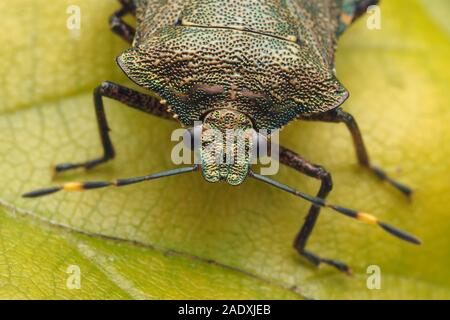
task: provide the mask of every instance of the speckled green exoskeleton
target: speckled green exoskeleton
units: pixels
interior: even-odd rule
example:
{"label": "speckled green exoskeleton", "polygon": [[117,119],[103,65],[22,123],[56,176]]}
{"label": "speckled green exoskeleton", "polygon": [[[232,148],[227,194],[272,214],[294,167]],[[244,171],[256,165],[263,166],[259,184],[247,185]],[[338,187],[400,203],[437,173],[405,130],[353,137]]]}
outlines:
{"label": "speckled green exoskeleton", "polygon": [[[207,132],[211,129],[221,132],[232,129],[245,134],[263,129],[272,132],[295,120],[319,121],[344,123],[351,132],[359,163],[408,196],[412,190],[390,178],[380,169],[371,164],[356,122],[352,116],[341,108],[349,94],[334,73],[334,58],[337,40],[350,24],[365,12],[369,6],[377,4],[376,0],[120,0],[122,7],[110,17],[110,28],[132,46],[117,58],[118,65],[131,80],[153,94],[149,95],[109,82],[102,83],[94,92],[95,109],[104,152],[101,157],[86,162],[61,164],[55,167],[57,173],[77,168],[89,169],[114,158],[115,152],[111,141],[102,98],[109,97],[146,113],[169,119],[176,119],[183,127],[191,128],[197,120],[202,123],[200,164],[135,178],[104,182],[67,183],[63,185],[34,191],[23,195],[27,197],[44,196],[61,190],[75,191],[113,186],[119,187],[158,178],[201,170],[205,179],[210,182],[225,181],[232,185],[239,185],[249,176],[313,203],[304,223],[293,244],[300,254],[316,265],[326,263],[348,273],[350,269],[342,262],[321,257],[305,249],[306,243],[323,206],[366,223],[377,225],[401,239],[418,244],[420,240],[378,220],[374,216],[328,203],[324,200],[332,188],[331,176],[323,167],[312,164],[294,152],[281,146],[279,150],[279,162],[322,182],[317,197],[312,197],[251,170],[248,156],[230,163],[217,163],[209,160],[215,156],[211,150],[223,150],[223,155],[234,156],[239,144],[236,139],[229,149]],[[136,16],[137,29],[124,22],[123,17],[129,14]],[[244,150],[250,150],[251,139],[244,139]]]}

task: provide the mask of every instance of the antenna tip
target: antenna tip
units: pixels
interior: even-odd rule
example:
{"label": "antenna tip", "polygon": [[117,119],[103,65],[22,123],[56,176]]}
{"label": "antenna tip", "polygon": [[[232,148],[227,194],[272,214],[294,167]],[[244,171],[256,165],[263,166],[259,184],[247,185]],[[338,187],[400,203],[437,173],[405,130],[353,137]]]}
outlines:
{"label": "antenna tip", "polygon": [[43,196],[55,193],[61,190],[63,188],[59,187],[53,187],[49,188],[41,189],[22,194],[23,199],[24,198],[34,198]]}
{"label": "antenna tip", "polygon": [[382,222],[378,222],[379,226],[391,234],[401,239],[414,244],[419,245],[423,242],[422,241],[414,236],[409,234],[394,227],[388,224]]}

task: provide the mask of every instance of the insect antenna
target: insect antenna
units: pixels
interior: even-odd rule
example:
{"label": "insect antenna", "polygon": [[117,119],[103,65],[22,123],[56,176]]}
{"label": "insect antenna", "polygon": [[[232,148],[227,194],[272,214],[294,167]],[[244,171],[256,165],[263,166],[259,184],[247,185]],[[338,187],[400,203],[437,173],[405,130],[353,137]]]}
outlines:
{"label": "insect antenna", "polygon": [[257,180],[258,180],[299,197],[315,205],[322,207],[329,208],[344,215],[358,220],[367,224],[377,225],[387,232],[401,239],[414,244],[421,244],[420,240],[414,236],[409,234],[379,220],[373,215],[366,213],[357,211],[336,205],[327,203],[326,201],[320,198],[311,196],[301,192],[286,185],[271,179],[265,176],[260,175],[250,171],[248,175]]}
{"label": "insect antenna", "polygon": [[126,179],[121,179],[109,182],[107,181],[76,182],[72,182],[63,184],[59,186],[52,187],[40,189],[23,194],[22,197],[29,198],[34,198],[49,195],[61,191],[81,191],[86,190],[103,188],[112,186],[116,187],[120,187],[156,179],[192,172],[198,170],[198,165],[196,165],[191,167],[179,168],[148,175]]}

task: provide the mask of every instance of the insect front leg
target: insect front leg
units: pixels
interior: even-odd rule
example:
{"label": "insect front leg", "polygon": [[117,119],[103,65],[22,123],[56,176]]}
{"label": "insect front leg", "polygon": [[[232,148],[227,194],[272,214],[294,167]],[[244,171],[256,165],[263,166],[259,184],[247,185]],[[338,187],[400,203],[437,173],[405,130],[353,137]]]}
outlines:
{"label": "insect front leg", "polygon": [[302,117],[301,120],[307,120],[329,122],[340,123],[344,123],[347,127],[351,134],[355,148],[358,161],[360,165],[367,168],[373,172],[376,176],[385,181],[407,196],[411,196],[412,192],[411,188],[389,177],[385,171],[371,163],[369,157],[363,138],[357,123],[353,116],[339,108],[327,112],[308,117]]}
{"label": "insect front leg", "polygon": [[[118,0],[122,5],[125,8],[132,14],[135,15],[136,13],[136,6],[135,4],[136,0]],[[140,2],[144,2],[148,0],[140,0]]]}
{"label": "insect front leg", "polygon": [[[309,176],[321,180],[321,185],[317,197],[322,199],[326,198],[332,189],[333,186],[331,174],[322,167],[311,163],[304,159],[294,152],[286,148],[280,146],[280,162],[300,172]],[[347,265],[339,261],[323,258],[305,249],[306,245],[315,225],[321,209],[321,207],[316,205],[312,205],[306,217],[303,225],[294,242],[294,246],[300,254],[306,258],[317,267],[321,262],[332,266],[346,273],[350,273],[350,270]]]}
{"label": "insect front leg", "polygon": [[103,101],[103,97],[107,97],[118,101],[128,106],[153,115],[168,119],[172,118],[171,114],[167,112],[165,107],[159,103],[158,99],[111,82],[104,82],[94,90],[94,105],[101,141],[103,148],[103,156],[85,162],[77,163],[65,163],[55,166],[54,171],[57,173],[78,168],[82,168],[89,169],[106,162],[114,158],[115,154],[114,148],[109,133],[110,130],[107,121]]}
{"label": "insect front leg", "polygon": [[127,42],[131,44],[133,41],[135,33],[135,29],[125,22],[123,21],[123,17],[128,14],[132,14],[135,15],[136,9],[133,0],[118,0],[122,4],[122,8],[114,13],[109,19],[109,25],[111,30],[116,34],[122,38]]}

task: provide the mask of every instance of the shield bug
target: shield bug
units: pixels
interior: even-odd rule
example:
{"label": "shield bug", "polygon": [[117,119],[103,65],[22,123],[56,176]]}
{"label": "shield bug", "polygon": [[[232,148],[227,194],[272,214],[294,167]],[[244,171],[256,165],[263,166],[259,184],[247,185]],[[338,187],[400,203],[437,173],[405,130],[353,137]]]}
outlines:
{"label": "shield bug", "polygon": [[[320,211],[324,207],[369,224],[377,225],[397,237],[416,244],[421,242],[412,236],[378,220],[372,215],[328,203],[325,199],[333,187],[331,176],[323,167],[313,164],[287,148],[279,146],[279,159],[281,163],[322,182],[317,197],[310,196],[251,170],[248,155],[232,163],[216,163],[210,160],[217,156],[212,150],[219,150],[220,156],[234,157],[237,149],[242,148],[245,154],[250,147],[249,139],[240,144],[234,139],[229,148],[209,134],[209,130],[224,132],[232,128],[244,134],[263,129],[273,132],[295,119],[341,123],[348,127],[355,146],[358,162],[377,176],[408,196],[412,193],[408,187],[393,180],[382,170],[371,163],[355,118],[340,107],[348,97],[348,92],[335,76],[334,69],[334,54],[337,40],[349,25],[365,12],[370,5],[376,4],[377,0],[286,0],[120,0],[122,8],[112,15],[109,22],[112,31],[131,44],[131,48],[117,57],[117,63],[127,76],[141,87],[154,93],[158,98],[109,82],[102,83],[94,92],[94,105],[104,153],[101,157],[81,163],[64,163],[54,167],[57,173],[79,168],[89,169],[113,159],[115,154],[104,109],[103,96],[117,100],[128,106],[162,118],[177,119],[182,126],[191,128],[197,120],[202,123],[200,164],[135,178],[104,182],[69,183],[28,193],[24,197],[37,197],[61,191],[76,191],[114,186],[119,187],[146,181],[200,170],[208,182],[224,181],[237,186],[250,177],[309,201],[312,205],[293,245],[299,253],[315,265],[327,264],[347,273],[350,269],[345,263],[317,256],[305,248]],[[137,18],[137,29],[124,22],[123,17],[130,14]]]}

